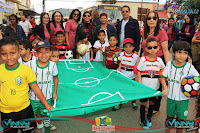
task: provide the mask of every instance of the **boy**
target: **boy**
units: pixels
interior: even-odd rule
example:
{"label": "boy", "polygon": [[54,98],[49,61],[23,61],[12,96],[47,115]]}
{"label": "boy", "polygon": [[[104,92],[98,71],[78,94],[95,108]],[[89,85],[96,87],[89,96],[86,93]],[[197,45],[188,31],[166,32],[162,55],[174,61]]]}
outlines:
{"label": "boy", "polygon": [[[186,119],[187,119],[188,111],[189,98],[182,93],[181,88],[181,83],[183,78],[190,75],[199,76],[199,74],[192,64],[191,64],[187,62],[186,61],[191,50],[190,45],[188,42],[184,41],[178,41],[173,45],[172,50],[175,57],[175,59],[167,63],[166,67],[163,72],[161,80],[164,90],[163,91],[163,95],[167,95],[167,120],[169,119],[173,119],[176,114],[177,120],[178,121],[182,121]],[[182,129],[178,128],[177,127],[177,132],[180,133],[182,132]],[[168,80],[168,87],[165,82],[165,78],[169,79]],[[169,132],[169,130],[166,131]]]}
{"label": "boy", "polygon": [[[0,55],[2,60],[5,64],[0,65],[0,79],[1,97],[0,103],[1,111],[1,120],[2,122],[7,119],[12,119],[12,121],[18,121],[23,119],[34,118],[32,107],[30,104],[28,93],[29,89],[29,85],[31,86],[32,90],[36,95],[49,112],[53,107],[48,104],[36,81],[36,78],[34,73],[31,69],[31,68],[19,63],[18,64],[19,52],[19,45],[17,41],[15,39],[6,37],[1,40],[0,41]],[[36,123],[31,121],[30,126],[31,127],[25,128],[12,128],[4,132],[5,133],[9,133],[13,132],[17,133],[19,129],[25,132],[31,133],[31,129],[32,130],[36,127]]]}
{"label": "boy", "polygon": [[103,60],[103,52],[105,51],[105,47],[110,45],[109,44],[107,41],[105,41],[106,34],[105,36],[105,31],[104,30],[100,30],[98,34],[98,38],[100,39],[95,42],[93,48],[94,46],[94,52],[96,52],[96,56],[95,59],[102,60]]}
{"label": "boy", "polygon": [[51,45],[50,49],[52,52],[51,56],[50,57],[50,61],[55,62],[57,64],[59,62],[59,58],[60,54],[59,53],[59,49],[56,47],[52,45]]}
{"label": "boy", "polygon": [[103,65],[109,69],[116,69],[120,66],[119,65],[114,63],[114,59],[112,57],[115,52],[122,52],[122,50],[117,46],[115,45],[118,43],[117,36],[116,34],[110,34],[109,39],[109,45],[111,46],[107,46],[105,49],[103,61]]}
{"label": "boy", "polygon": [[31,54],[33,54],[36,58],[36,54],[35,47],[38,42],[42,40],[38,35],[34,34],[30,36],[30,41],[32,45],[32,49]]}
{"label": "boy", "polygon": [[[32,69],[36,75],[37,79],[37,82],[45,97],[49,105],[51,105],[52,91],[52,84],[54,80],[54,87],[53,100],[55,97],[55,99],[59,98],[57,96],[58,76],[58,72],[56,64],[53,62],[49,61],[49,59],[52,53],[50,50],[50,43],[47,41],[41,41],[37,43],[35,48],[37,57],[38,57],[38,60],[29,62],[29,65]],[[38,99],[34,92],[31,90],[30,89],[29,95],[30,101],[33,108],[34,115],[36,115],[38,110],[39,110],[39,112],[42,117],[46,117],[45,113],[43,112],[44,108],[44,107]],[[50,120],[44,120],[45,133],[49,133],[50,131]]]}
{"label": "boy", "polygon": [[32,53],[31,55],[30,52],[32,48],[30,41],[26,40],[23,40],[19,42],[20,56],[20,58],[18,60],[19,63],[26,65],[27,62],[31,60],[36,60],[36,59],[35,55],[34,57]]}
{"label": "boy", "polygon": [[[133,80],[135,80],[134,71],[134,66],[137,61],[139,61],[139,57],[138,55],[133,53],[132,51],[133,51],[135,47],[134,45],[134,41],[130,38],[125,38],[123,44],[123,48],[125,51],[120,54],[120,58],[121,62],[120,61],[119,66],[117,70],[117,71],[121,71],[124,75]],[[137,108],[136,101],[132,101],[132,103],[133,109],[137,110]],[[121,108],[121,104],[116,106],[111,110],[115,111]]]}
{"label": "boy", "polygon": [[[137,68],[138,70],[138,79],[139,83],[143,84],[147,86],[156,90],[158,90],[160,85],[158,78],[160,71],[160,70],[165,68],[165,66],[161,58],[157,57],[156,55],[159,50],[158,43],[158,41],[154,38],[148,38],[146,42],[146,49],[145,49],[148,53],[148,55],[141,58]],[[152,125],[151,119],[153,111],[154,106],[157,99],[155,98],[157,97],[150,97],[152,98],[148,98],[142,99],[140,100],[141,104],[140,111],[140,117],[141,121],[140,124],[143,128],[147,129],[151,127]],[[148,100],[149,102],[149,106],[148,110],[147,119],[145,117],[145,110],[147,103]]]}
{"label": "boy", "polygon": [[56,34],[56,44],[54,44],[56,48],[57,47],[59,49],[60,53],[59,59],[65,59],[65,56],[66,50],[70,50],[70,48],[68,44],[67,43],[63,43],[63,42],[65,38],[65,36],[63,32],[61,31],[57,31]]}

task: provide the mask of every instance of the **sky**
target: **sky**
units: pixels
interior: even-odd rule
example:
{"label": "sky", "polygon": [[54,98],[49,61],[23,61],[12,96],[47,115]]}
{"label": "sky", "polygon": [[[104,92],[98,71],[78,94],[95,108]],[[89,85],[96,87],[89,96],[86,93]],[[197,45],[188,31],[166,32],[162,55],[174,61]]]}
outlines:
{"label": "sky", "polygon": [[[49,10],[61,8],[69,8],[73,9],[78,7],[82,7],[85,8],[90,7],[94,5],[96,0],[45,0],[46,8],[47,13]],[[34,8],[36,12],[41,13],[43,11],[42,8],[42,1],[44,0],[31,0],[31,7]],[[166,0],[159,0],[160,5],[161,4],[164,4]]]}

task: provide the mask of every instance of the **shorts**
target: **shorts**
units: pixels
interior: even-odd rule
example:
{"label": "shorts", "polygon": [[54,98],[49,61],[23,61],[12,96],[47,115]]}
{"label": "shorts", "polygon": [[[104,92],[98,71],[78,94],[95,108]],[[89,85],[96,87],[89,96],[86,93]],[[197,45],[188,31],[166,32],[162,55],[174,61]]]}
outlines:
{"label": "shorts", "polygon": [[[44,113],[45,108],[46,109],[42,103],[41,102],[41,101],[34,100],[30,100],[31,105],[32,105],[34,116],[37,114],[37,110],[39,110],[40,115],[42,115],[46,116],[46,113]],[[51,99],[48,99],[47,102],[50,106],[51,104]]]}
{"label": "shorts", "polygon": [[167,98],[167,115],[170,117],[174,117],[176,114],[177,118],[178,118],[182,120],[183,120],[187,119],[188,113],[188,108],[189,100],[185,100],[177,101]]}
{"label": "shorts", "polygon": [[[6,130],[8,131],[4,131],[4,133],[17,133],[18,131],[18,129],[20,129],[22,133],[31,133],[31,131],[35,129],[36,125],[36,122],[35,122],[26,121],[24,122],[29,124],[24,125],[26,124],[22,125],[26,127],[23,128],[21,124],[20,126],[22,127],[13,127],[13,129],[9,123],[8,127],[7,124],[4,123],[4,119],[6,123],[9,120],[7,119],[12,119],[13,122],[19,121],[24,119],[33,118],[34,118],[34,114],[32,108],[32,107],[30,104],[28,107],[18,112],[5,113],[1,112],[1,117],[2,125],[4,125],[3,127],[8,128],[10,127],[11,129]],[[30,122],[30,126],[29,123]]]}
{"label": "shorts", "polygon": [[154,103],[155,103],[157,99],[155,98],[157,97],[152,97],[150,98],[140,99],[140,103],[141,101],[143,103],[148,101],[148,100],[153,102]]}

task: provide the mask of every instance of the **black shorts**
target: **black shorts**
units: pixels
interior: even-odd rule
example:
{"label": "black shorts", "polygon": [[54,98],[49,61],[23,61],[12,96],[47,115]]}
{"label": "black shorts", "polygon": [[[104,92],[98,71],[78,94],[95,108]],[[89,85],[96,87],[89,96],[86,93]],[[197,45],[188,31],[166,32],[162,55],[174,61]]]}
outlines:
{"label": "black shorts", "polygon": [[[17,133],[18,131],[18,129],[20,129],[22,133],[31,133],[31,131],[35,129],[36,125],[36,122],[26,121],[19,121],[23,119],[34,118],[34,114],[32,108],[32,107],[30,104],[28,107],[18,112],[5,113],[1,112],[1,116],[2,126],[7,129],[5,129],[4,133]],[[19,123],[17,124],[11,124],[13,123]]]}
{"label": "black shorts", "polygon": [[157,99],[155,98],[157,97],[152,97],[150,98],[140,99],[140,102],[144,103],[142,102],[147,102],[148,100],[153,102],[154,103],[155,103]]}

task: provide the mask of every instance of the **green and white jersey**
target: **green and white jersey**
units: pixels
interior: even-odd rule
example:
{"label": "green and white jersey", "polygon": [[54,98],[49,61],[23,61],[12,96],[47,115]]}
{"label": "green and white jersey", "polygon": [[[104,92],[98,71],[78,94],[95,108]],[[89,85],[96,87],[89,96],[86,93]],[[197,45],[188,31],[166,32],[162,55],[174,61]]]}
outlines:
{"label": "green and white jersey", "polygon": [[192,64],[191,64],[187,62],[182,66],[180,67],[176,67],[173,62],[172,60],[171,62],[167,63],[167,64],[163,72],[162,76],[166,78],[168,78],[168,95],[167,97],[173,100],[179,101],[184,100],[190,99],[186,96],[185,96],[181,90],[181,85],[182,79],[190,75],[197,76],[199,76],[199,74]]}
{"label": "green and white jersey", "polygon": [[[37,83],[39,86],[44,95],[44,96],[47,100],[51,98],[52,98],[52,91],[53,77],[58,75],[58,72],[56,64],[53,62],[49,61],[47,66],[45,67],[40,67],[38,64],[38,60],[34,61],[32,61],[27,65],[31,67],[35,74],[37,78]],[[37,96],[35,94],[32,89],[29,92],[29,98],[32,100],[39,100]]]}

